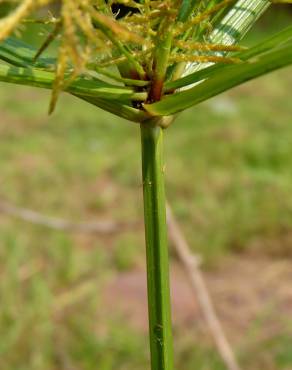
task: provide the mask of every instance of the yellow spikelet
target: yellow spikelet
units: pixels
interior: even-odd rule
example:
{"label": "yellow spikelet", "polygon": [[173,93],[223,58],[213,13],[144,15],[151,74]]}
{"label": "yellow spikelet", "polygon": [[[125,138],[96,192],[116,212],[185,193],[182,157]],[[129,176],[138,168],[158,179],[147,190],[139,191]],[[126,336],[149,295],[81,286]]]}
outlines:
{"label": "yellow spikelet", "polygon": [[232,52],[246,50],[246,48],[238,45],[232,45],[216,44],[208,43],[194,42],[190,41],[176,40],[175,45],[182,49],[183,49],[191,51],[221,51]]}
{"label": "yellow spikelet", "polygon": [[173,62],[186,62],[207,63],[221,63],[230,64],[239,63],[242,61],[238,58],[226,57],[217,56],[197,55],[193,55],[177,54],[179,55],[174,55],[169,58]]}
{"label": "yellow spikelet", "polygon": [[49,109],[49,114],[51,114],[54,110],[60,93],[63,89],[65,84],[65,75],[69,58],[68,55],[68,51],[67,46],[63,44],[60,48],[59,53],[55,79],[52,91],[52,94]]}

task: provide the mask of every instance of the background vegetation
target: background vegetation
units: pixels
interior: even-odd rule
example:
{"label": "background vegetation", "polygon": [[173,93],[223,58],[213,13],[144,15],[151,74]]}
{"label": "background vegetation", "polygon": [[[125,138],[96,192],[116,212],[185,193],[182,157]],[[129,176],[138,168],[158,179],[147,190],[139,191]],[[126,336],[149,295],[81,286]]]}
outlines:
{"label": "background vegetation", "polygon": [[[168,197],[193,248],[202,255],[208,281],[220,315],[243,365],[246,369],[292,369],[290,308],[292,300],[291,282],[292,220],[292,155],[291,96],[292,76],[290,68],[245,85],[182,114],[179,123],[168,130],[166,144]],[[134,282],[140,271],[144,274],[144,257],[142,224],[134,230],[125,230],[122,234],[104,237],[65,233],[41,228],[0,214],[0,333],[0,368],[12,370],[94,370],[141,370],[148,367],[148,344],[142,317],[136,323],[120,309],[114,309],[119,299],[128,300],[127,292],[134,293],[126,286],[124,298],[119,296],[120,283],[126,277]],[[73,220],[113,219],[132,222],[142,219],[141,183],[138,129],[69,96],[63,96],[56,113],[51,117],[45,117],[50,93],[1,84],[0,89],[0,167],[0,198],[17,205],[37,210],[44,214],[58,216]],[[194,319],[175,326],[177,368],[182,370],[201,369],[224,369],[198,313],[194,312]],[[292,22],[285,10],[277,15],[273,12],[267,15],[252,37],[258,38],[280,24]]]}

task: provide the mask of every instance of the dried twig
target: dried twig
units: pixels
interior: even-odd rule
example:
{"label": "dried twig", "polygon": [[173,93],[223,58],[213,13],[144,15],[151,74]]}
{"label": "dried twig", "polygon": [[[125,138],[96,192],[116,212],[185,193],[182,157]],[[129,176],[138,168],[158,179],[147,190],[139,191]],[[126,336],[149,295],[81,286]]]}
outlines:
{"label": "dried twig", "polygon": [[97,234],[109,235],[125,231],[131,228],[137,227],[137,223],[120,223],[108,220],[99,221],[91,222],[86,222],[78,223],[66,220],[61,218],[51,217],[46,216],[38,212],[29,209],[17,207],[6,202],[1,201],[0,204],[0,213],[15,217],[15,218],[38,225],[50,228],[61,231],[66,231]]}
{"label": "dried twig", "polygon": [[199,256],[193,254],[175,218],[169,205],[167,207],[167,217],[169,232],[169,236],[171,241],[180,261],[184,268],[189,279],[207,324],[213,337],[218,350],[226,366],[230,370],[240,370],[240,369],[230,344],[227,339],[214,307],[209,293],[202,274],[199,267],[200,263],[200,259]]}

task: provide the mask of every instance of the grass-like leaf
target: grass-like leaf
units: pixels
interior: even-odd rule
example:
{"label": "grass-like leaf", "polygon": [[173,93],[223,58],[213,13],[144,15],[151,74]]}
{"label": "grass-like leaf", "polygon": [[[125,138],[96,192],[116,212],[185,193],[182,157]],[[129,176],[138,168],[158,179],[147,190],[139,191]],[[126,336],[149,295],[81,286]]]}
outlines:
{"label": "grass-like leaf", "polygon": [[[55,64],[56,59],[44,56],[35,61],[34,58],[38,50],[28,44],[12,37],[10,37],[0,43],[0,59],[16,67],[22,67],[22,69],[0,65],[0,80],[6,82],[33,86],[42,88],[51,89],[55,76],[52,72],[40,71],[35,68],[50,68]],[[124,102],[124,93],[127,102],[129,103],[129,99],[133,91],[122,88],[116,97],[115,92],[114,96],[105,94],[99,89],[97,96],[94,91],[97,82],[94,82],[94,88],[92,91],[93,83],[89,90],[84,91],[84,82],[81,77],[78,83],[74,82],[69,86],[67,91],[79,98],[89,103],[127,120],[135,122],[139,122],[144,121],[148,117],[146,113],[118,101],[120,92],[122,92]],[[109,86],[100,81],[99,87]],[[88,80],[85,84],[88,87]],[[130,94],[128,96],[127,90]]]}
{"label": "grass-like leaf", "polygon": [[144,105],[145,109],[151,114],[157,116],[162,116],[175,114],[181,111],[219,94],[229,89],[267,73],[292,64],[292,43],[288,43],[283,46],[271,52],[264,54],[253,61],[227,67],[207,80],[192,88],[175,94],[167,96],[159,102],[152,104]]}
{"label": "grass-like leaf", "polygon": [[79,94],[72,94],[79,98],[106,111],[107,111],[119,117],[127,120],[133,122],[140,123],[148,119],[149,119],[149,115],[144,111],[137,109],[125,104],[116,101],[99,98],[95,98],[87,96],[77,95]]}
{"label": "grass-like leaf", "polygon": [[[98,80],[88,80],[84,78],[78,78],[66,87],[65,91],[76,95],[80,95],[84,97],[101,98],[105,100],[114,100],[118,102],[127,102],[129,103],[134,100],[139,101],[143,101],[146,97],[146,93],[136,93],[133,89],[124,87],[114,86]],[[33,68],[23,68],[4,65],[0,65],[0,81],[24,85],[33,86],[41,88],[51,89],[54,81],[55,75],[54,73]]]}
{"label": "grass-like leaf", "polygon": [[39,68],[51,68],[56,64],[56,59],[51,57],[44,56],[37,59],[37,61],[34,60],[37,50],[28,44],[24,42],[13,37],[8,37],[0,43],[0,59],[1,59],[13,65],[22,67],[33,66]]}
{"label": "grass-like leaf", "polygon": [[[261,16],[268,8],[271,4],[271,0],[239,0],[229,8],[229,10],[225,16],[218,23],[214,25],[214,28],[209,37],[209,41],[213,43],[232,45],[240,41]],[[184,74],[184,76],[196,71],[206,67],[201,64],[189,64]]]}
{"label": "grass-like leaf", "polygon": [[[272,36],[264,40],[253,47],[235,55],[243,61],[246,61],[251,58],[271,50],[271,49],[276,48],[289,41],[292,40],[292,26],[288,26],[288,27]],[[184,88],[189,85],[193,84],[210,77],[224,69],[229,67],[226,65],[216,64],[206,68],[196,71],[186,76],[176,80],[167,82],[164,86],[164,92],[170,91],[175,89]]]}

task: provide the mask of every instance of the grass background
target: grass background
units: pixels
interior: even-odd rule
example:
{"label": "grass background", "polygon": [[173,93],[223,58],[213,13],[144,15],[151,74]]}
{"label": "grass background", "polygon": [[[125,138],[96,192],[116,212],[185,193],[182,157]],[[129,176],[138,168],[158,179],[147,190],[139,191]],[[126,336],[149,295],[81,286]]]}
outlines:
{"label": "grass background", "polygon": [[[292,254],[292,124],[292,111],[291,100],[292,72],[291,67],[242,86],[185,112],[166,133],[166,177],[168,198],[194,250],[202,255],[206,271],[214,271],[230,258],[241,259],[248,255],[250,265],[260,259],[289,261]],[[144,240],[142,227],[109,237],[98,237],[58,232],[26,223],[0,214],[0,368],[12,370],[126,370],[148,369],[148,341],[145,333],[132,327],[116,313],[109,315],[103,301],[103,287],[112,277],[124,272],[144,268]],[[47,118],[49,92],[0,84],[0,199],[50,215],[77,221],[100,219],[114,219],[118,221],[142,221],[142,211],[139,131],[137,126],[120,120],[70,96],[62,96],[55,114]],[[236,343],[235,348],[245,369],[292,370],[291,335],[288,329],[253,342],[254,333],[261,330],[268,307],[261,307],[262,314],[253,321],[246,336]],[[203,370],[224,369],[208,335],[196,327],[175,327],[175,347],[177,368],[184,370],[198,369]],[[291,20],[286,9],[281,15],[268,14],[256,31],[245,43],[251,43]],[[290,319],[285,317],[285,327],[290,328]]]}

